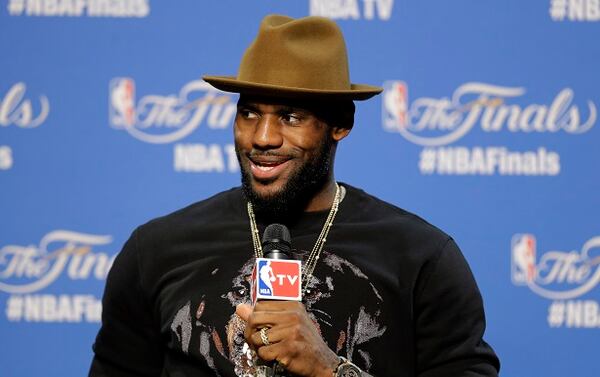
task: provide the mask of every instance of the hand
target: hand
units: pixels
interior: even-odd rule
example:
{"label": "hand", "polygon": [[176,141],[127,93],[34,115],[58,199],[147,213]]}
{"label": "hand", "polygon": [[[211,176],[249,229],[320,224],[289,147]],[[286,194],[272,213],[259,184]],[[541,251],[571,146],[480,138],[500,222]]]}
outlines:
{"label": "hand", "polygon": [[[254,308],[247,304],[237,305],[236,312],[247,324],[244,335],[247,342],[257,353],[260,358],[266,361],[277,361],[288,371],[300,376],[321,377],[331,377],[339,361],[337,356],[322,339],[315,325],[309,317],[302,303],[291,301],[259,301]],[[270,345],[264,345],[260,335],[260,328],[268,328],[267,333]]]}

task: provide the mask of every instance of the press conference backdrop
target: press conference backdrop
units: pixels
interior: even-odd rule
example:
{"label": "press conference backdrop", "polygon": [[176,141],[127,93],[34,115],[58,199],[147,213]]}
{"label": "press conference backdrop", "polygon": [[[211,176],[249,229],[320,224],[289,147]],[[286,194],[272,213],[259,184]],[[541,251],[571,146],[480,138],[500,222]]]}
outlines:
{"label": "press conference backdrop", "polygon": [[116,254],[135,226],[239,184],[239,169],[231,140],[236,96],[214,90],[200,79],[201,74],[235,74],[244,48],[251,41],[264,14],[325,15],[338,21],[347,38],[352,81],[384,86],[384,94],[358,105],[355,129],[339,148],[336,177],[418,214],[455,237],[469,261],[484,296],[488,326],[486,337],[502,359],[502,376],[600,376],[600,286],[600,119],[600,4],[599,0],[409,1],[391,0],[201,1],[113,0],[2,0],[0,16],[0,376],[85,376],[92,356],[91,346],[100,324],[102,291],[107,273]]}

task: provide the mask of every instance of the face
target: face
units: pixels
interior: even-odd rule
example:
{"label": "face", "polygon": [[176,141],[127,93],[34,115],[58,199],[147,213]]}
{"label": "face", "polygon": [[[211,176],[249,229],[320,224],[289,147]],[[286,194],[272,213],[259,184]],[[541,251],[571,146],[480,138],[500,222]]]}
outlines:
{"label": "face", "polygon": [[304,209],[332,178],[331,170],[336,142],[346,136],[349,130],[329,126],[316,117],[311,111],[301,107],[283,103],[243,97],[239,101],[234,130],[236,150],[242,173],[242,182],[246,194],[253,203],[256,211],[265,215],[288,213],[292,211]]}

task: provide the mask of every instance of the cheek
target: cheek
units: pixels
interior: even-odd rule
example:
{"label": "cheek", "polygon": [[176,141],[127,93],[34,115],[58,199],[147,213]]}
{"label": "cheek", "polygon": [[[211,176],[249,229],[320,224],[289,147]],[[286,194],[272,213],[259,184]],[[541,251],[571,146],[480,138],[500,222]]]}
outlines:
{"label": "cheek", "polygon": [[312,129],[294,128],[286,131],[283,136],[286,144],[291,147],[292,147],[308,152],[312,152],[318,150],[322,144],[324,139],[327,135],[322,130],[316,129]]}
{"label": "cheek", "polygon": [[234,141],[236,145],[236,146],[244,148],[249,144],[251,144],[251,136],[249,132],[245,131],[241,128],[234,124],[233,131]]}

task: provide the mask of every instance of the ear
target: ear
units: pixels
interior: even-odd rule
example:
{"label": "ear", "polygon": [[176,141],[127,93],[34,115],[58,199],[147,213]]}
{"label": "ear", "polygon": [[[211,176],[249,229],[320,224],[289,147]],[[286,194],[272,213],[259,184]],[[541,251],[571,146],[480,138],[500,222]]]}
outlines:
{"label": "ear", "polygon": [[347,128],[337,127],[331,127],[331,130],[330,130],[333,140],[337,142],[348,136],[351,130],[352,129]]}

